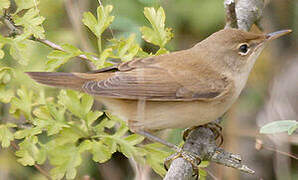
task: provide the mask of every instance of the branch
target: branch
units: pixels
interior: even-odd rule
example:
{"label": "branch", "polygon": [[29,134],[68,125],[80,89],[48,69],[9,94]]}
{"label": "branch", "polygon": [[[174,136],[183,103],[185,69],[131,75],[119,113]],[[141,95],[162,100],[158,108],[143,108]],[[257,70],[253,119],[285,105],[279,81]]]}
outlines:
{"label": "branch", "polygon": [[[0,20],[11,30],[11,34],[18,34],[16,35],[22,34],[22,31],[16,26],[11,18],[8,14],[4,14],[6,15],[0,17]],[[28,39],[39,42],[53,49],[63,51],[65,52],[65,50],[59,45],[46,39],[42,39],[36,38],[32,36]],[[82,55],[81,55],[76,56],[84,60],[88,60],[88,62],[92,62],[86,57],[88,56]],[[93,59],[96,60],[100,60],[96,57],[92,56]]]}
{"label": "branch", "polygon": [[[199,156],[202,160],[206,160],[220,164],[237,169],[243,172],[250,173],[254,173],[254,171],[250,169],[245,165],[242,164],[240,155],[235,154],[228,152],[221,148],[217,147],[215,139],[215,134],[209,128],[205,127],[199,127],[190,133],[182,148],[185,151],[189,152],[194,153]],[[226,22],[227,20],[226,28],[237,28],[242,29],[248,31],[254,23],[258,23],[261,16],[264,5],[263,0],[238,0],[237,3],[233,0],[225,0],[224,4],[226,12]],[[172,163],[164,179],[165,180],[184,180],[191,179],[193,173],[193,169],[191,163],[186,160],[182,158],[176,158]],[[222,120],[218,118],[217,123],[218,123]]]}

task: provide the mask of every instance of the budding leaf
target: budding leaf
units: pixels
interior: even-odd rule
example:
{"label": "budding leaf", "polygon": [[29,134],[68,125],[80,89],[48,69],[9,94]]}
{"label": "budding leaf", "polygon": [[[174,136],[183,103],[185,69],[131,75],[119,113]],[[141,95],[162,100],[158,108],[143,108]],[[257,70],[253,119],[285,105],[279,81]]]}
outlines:
{"label": "budding leaf", "polygon": [[10,146],[10,142],[14,140],[14,136],[10,129],[10,128],[15,127],[16,127],[16,125],[11,123],[6,123],[8,124],[1,124],[0,127],[0,139],[1,145],[4,149],[5,148]]}
{"label": "budding leaf", "polygon": [[18,97],[13,97],[11,100],[11,106],[9,112],[13,114],[17,117],[19,117],[21,113],[24,114],[24,115],[27,120],[31,120],[31,114],[33,103],[32,105],[33,91],[29,91],[24,87],[22,86],[21,88],[17,90],[17,93]]}
{"label": "budding leaf", "polygon": [[45,32],[42,26],[41,25],[45,19],[44,17],[40,16],[39,17],[39,12],[37,9],[34,8],[30,9],[21,17],[16,15],[14,18],[15,25],[24,27],[24,31],[25,37],[21,37],[24,38],[28,37],[32,35],[36,38],[44,39],[45,37],[44,32]]}
{"label": "budding leaf", "polygon": [[35,7],[39,4],[39,0],[15,0],[15,2],[17,6],[17,10],[15,14],[25,9],[29,9]]}
{"label": "budding leaf", "polygon": [[139,45],[135,42],[135,38],[136,36],[135,34],[131,34],[127,39],[123,38],[119,39],[114,39],[110,40],[112,44],[111,45],[110,47],[115,50],[114,55],[115,58],[119,58],[123,61],[125,62],[126,61],[132,60],[133,57],[135,57],[140,49]]}
{"label": "budding leaf", "polygon": [[97,9],[97,20],[91,12],[85,12],[83,15],[83,23],[99,38],[100,38],[102,34],[108,27],[112,22],[114,20],[114,16],[111,16],[110,14],[114,6],[108,5],[104,7],[100,6]]}
{"label": "budding leaf", "polygon": [[158,46],[161,48],[163,48],[170,39],[172,39],[173,35],[170,28],[165,28],[165,13],[162,7],[160,7],[156,12],[154,8],[150,8],[146,7],[145,9],[144,7],[144,14],[147,19],[150,23],[152,27],[151,28],[149,27],[144,26],[139,30],[141,30],[143,39],[148,42]]}
{"label": "budding leaf", "polygon": [[47,68],[45,70],[52,71],[58,68],[67,62],[68,62],[69,59],[80,55],[84,53],[74,46],[67,44],[63,44],[65,45],[60,46],[66,51],[54,50],[48,54],[47,58],[49,59],[46,63]]}
{"label": "budding leaf", "polygon": [[29,165],[30,166],[34,165],[39,155],[39,150],[36,145],[38,141],[37,137],[35,136],[29,136],[31,137],[27,137],[23,142],[19,143],[19,150],[15,153],[19,158],[17,161],[23,165],[25,166]]}

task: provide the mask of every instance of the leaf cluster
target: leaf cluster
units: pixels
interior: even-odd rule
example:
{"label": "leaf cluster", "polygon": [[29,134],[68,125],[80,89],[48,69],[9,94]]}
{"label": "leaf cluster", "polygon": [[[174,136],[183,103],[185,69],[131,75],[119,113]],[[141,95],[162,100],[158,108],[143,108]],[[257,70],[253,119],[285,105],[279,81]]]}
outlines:
{"label": "leaf cluster", "polygon": [[[163,160],[169,155],[169,151],[159,144],[141,144],[144,138],[139,135],[130,133],[128,128],[123,121],[112,115],[93,109],[94,99],[89,95],[70,90],[61,90],[54,99],[49,90],[40,87],[36,89],[14,82],[15,74],[20,74],[15,67],[3,66],[0,62],[0,103],[10,104],[9,111],[9,116],[17,121],[0,124],[0,141],[3,148],[9,147],[13,141],[17,147],[15,154],[18,158],[18,162],[25,166],[31,166],[37,164],[41,165],[47,162],[52,166],[50,174],[53,179],[61,179],[65,177],[73,180],[77,174],[77,167],[81,165],[85,153],[92,155],[92,159],[96,162],[102,163],[108,161],[117,150],[122,153],[128,158],[134,158],[137,162],[149,164],[159,175],[164,175]],[[114,38],[103,41],[102,36],[103,32],[107,30],[114,20],[112,13],[113,7],[110,5],[97,7],[97,18],[90,12],[83,13],[82,23],[92,32],[97,39],[98,53],[87,53],[70,44],[62,44],[60,50],[54,49],[48,55],[44,70],[52,71],[57,69],[74,57],[83,56],[98,68],[109,66],[110,60],[117,59],[123,61],[128,61],[136,57],[146,57],[153,54],[145,53],[136,41],[136,35],[132,34],[127,37]],[[0,0],[0,14],[3,25],[10,26],[13,33],[6,36],[0,34],[0,59],[6,55],[4,46],[8,45],[10,55],[18,62],[18,66],[24,66],[28,71],[34,68],[29,66],[28,50],[35,42],[31,40],[45,39],[45,32],[42,25],[45,19],[39,13],[37,6],[40,1],[34,0],[15,0],[16,6],[14,13],[6,14],[11,5],[9,0]],[[145,8],[144,13],[150,23],[151,27],[140,27],[144,40],[160,47],[156,54],[168,53],[164,45],[173,37],[170,29],[165,27],[165,14],[163,9]]]}

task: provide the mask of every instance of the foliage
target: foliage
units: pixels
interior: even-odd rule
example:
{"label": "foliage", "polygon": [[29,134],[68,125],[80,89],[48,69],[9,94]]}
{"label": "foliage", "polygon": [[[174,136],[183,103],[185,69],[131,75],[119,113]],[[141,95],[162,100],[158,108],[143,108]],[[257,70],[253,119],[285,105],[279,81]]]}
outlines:
{"label": "foliage", "polygon": [[[5,46],[9,45],[9,53],[18,63],[4,66],[0,63],[0,103],[5,104],[10,104],[9,111],[9,117],[14,118],[18,121],[0,124],[0,140],[2,148],[10,147],[12,140],[16,145],[15,154],[18,158],[18,162],[25,166],[41,165],[48,161],[52,167],[49,173],[53,179],[74,179],[77,174],[77,168],[83,163],[82,153],[90,153],[95,162],[103,163],[109,160],[115,152],[119,151],[128,158],[132,158],[141,163],[148,163],[159,175],[164,175],[163,160],[170,152],[158,143],[142,145],[143,137],[139,135],[130,133],[128,128],[124,122],[113,115],[92,109],[94,100],[90,95],[70,90],[61,90],[54,95],[48,89],[44,89],[39,85],[32,86],[32,81],[27,85],[16,82],[25,75],[16,68],[21,67],[29,71],[35,69],[27,55],[30,53],[30,47],[35,45],[36,41],[31,41],[45,39],[45,31],[42,24],[46,18],[41,16],[37,7],[39,0],[16,0],[16,9],[13,14],[6,14],[5,10],[13,8],[8,0],[0,0],[0,13],[5,16],[2,21],[9,16],[10,25],[14,32],[6,36],[0,34],[0,58],[5,58]],[[103,46],[102,34],[109,28],[115,17],[111,15],[114,6],[108,5],[97,7],[97,18],[90,12],[84,12],[82,22],[96,36],[99,54],[87,53],[70,44],[64,43],[60,50],[54,49],[47,56],[48,60],[44,64],[44,69],[48,71],[54,71],[74,57],[83,56],[98,68],[109,66],[109,60],[116,59],[127,62],[135,57],[145,57],[150,55],[145,53],[137,42],[135,33],[125,37],[107,39]],[[150,24],[151,28],[145,26],[141,28],[144,40],[159,47],[157,54],[167,53],[166,45],[173,36],[171,30],[165,27],[165,13],[161,6],[157,11],[153,8],[145,8],[144,13]]]}
{"label": "foliage", "polygon": [[284,120],[280,121],[276,121],[269,123],[265,125],[260,129],[260,133],[265,134],[273,134],[277,133],[286,132],[290,135],[294,133],[297,128],[298,130],[298,122],[294,120]]}

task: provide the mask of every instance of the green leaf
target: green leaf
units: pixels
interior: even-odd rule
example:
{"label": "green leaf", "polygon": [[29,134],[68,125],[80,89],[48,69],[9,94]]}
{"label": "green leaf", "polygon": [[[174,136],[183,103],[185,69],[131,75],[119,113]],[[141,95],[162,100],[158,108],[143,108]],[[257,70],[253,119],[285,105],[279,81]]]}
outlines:
{"label": "green leaf", "polygon": [[34,110],[33,113],[37,118],[33,120],[33,124],[37,127],[41,129],[45,129],[47,132],[48,136],[50,136],[58,133],[65,127],[70,127],[67,123],[64,117],[65,109],[66,108],[57,107],[56,108],[54,104],[50,104],[50,103],[46,105],[48,106],[42,106]]}
{"label": "green leaf", "polygon": [[80,148],[75,146],[75,144],[64,144],[66,145],[59,146],[55,146],[55,147],[50,149],[49,154],[49,158],[50,164],[54,166],[53,170],[52,168],[50,172],[50,173],[53,179],[62,179],[65,175],[67,180],[68,179],[74,179],[77,172],[75,168],[81,164],[82,160],[80,152]]}
{"label": "green leaf", "polygon": [[35,7],[39,4],[39,0],[15,0],[16,6],[17,4],[17,9],[16,13],[20,12],[21,10],[28,9]]}
{"label": "green leaf", "polygon": [[141,143],[144,139],[144,137],[140,135],[136,134],[132,134],[128,136],[123,139],[132,145],[135,145]]}
{"label": "green leaf", "polygon": [[61,90],[59,96],[58,95],[59,103],[60,103],[64,105],[71,112],[78,117],[83,118],[83,114],[81,110],[81,106],[80,95],[78,92],[71,90]]}
{"label": "green leaf", "polygon": [[19,64],[23,65],[27,65],[29,60],[29,54],[30,52],[28,48],[29,48],[29,42],[26,40],[20,41],[14,40],[9,44],[11,45],[10,50],[10,54],[14,59],[18,61]]}
{"label": "green leaf", "polygon": [[18,97],[13,97],[11,100],[11,106],[9,112],[17,117],[22,113],[25,117],[27,120],[31,120],[31,113],[33,104],[32,103],[33,95],[33,91],[28,91],[23,85],[21,88],[17,90],[17,93]]}
{"label": "green leaf", "polygon": [[97,20],[93,15],[93,14],[89,12],[85,12],[83,15],[83,19],[82,20],[85,25],[99,38],[101,38],[102,33],[105,31],[112,22],[114,20],[114,16],[110,16],[110,14],[114,6],[108,5],[104,7],[100,6],[97,9]]}
{"label": "green leaf", "polygon": [[165,14],[163,9],[161,6],[156,12],[154,8],[150,8],[146,7],[144,9],[144,14],[147,19],[150,23],[152,27],[153,28],[145,27],[146,26],[141,27],[142,37],[144,40],[148,42],[163,48],[170,39],[172,39],[173,35],[170,28],[165,28]]}
{"label": "green leaf", "polygon": [[58,68],[67,62],[68,62],[69,59],[80,55],[84,53],[74,46],[67,44],[65,44],[61,46],[65,51],[55,50],[51,51],[48,55],[47,58],[50,59],[46,62],[46,66],[47,66],[46,70],[51,71],[52,71]]}
{"label": "green leaf", "polygon": [[34,165],[36,160],[39,155],[39,150],[36,145],[38,141],[37,137],[35,136],[29,136],[31,137],[26,137],[26,138],[23,142],[19,143],[19,150],[15,153],[18,158],[20,159],[16,160],[24,166],[28,166],[27,165],[31,166]]}
{"label": "green leaf", "polygon": [[153,144],[148,144],[143,146],[143,147],[146,151],[146,163],[150,165],[155,172],[161,176],[164,176],[166,173],[166,171],[163,166],[165,159],[172,153],[165,151],[164,146],[158,143],[151,143]]}
{"label": "green leaf", "polygon": [[10,55],[22,65],[27,65],[27,64],[29,60],[29,53],[30,53],[29,49],[30,45],[29,40],[22,40],[15,38],[16,39],[8,38],[4,37],[0,35],[0,41],[1,49],[5,44],[9,44],[10,46]]}
{"label": "green leaf", "polygon": [[1,67],[0,70],[0,85],[3,84],[4,84],[4,85],[9,83],[11,80],[11,79],[15,77],[15,74],[12,68],[8,67]]}
{"label": "green leaf", "polygon": [[66,144],[75,143],[79,140],[78,139],[85,137],[85,133],[84,135],[83,132],[73,126],[74,127],[67,128],[63,128],[60,132],[53,140],[48,143],[49,145],[49,146],[53,147],[58,146],[62,146]]}
{"label": "green leaf", "polygon": [[42,129],[38,127],[33,127],[35,128],[27,128],[22,130],[18,130],[14,135],[16,139],[22,139],[26,137],[29,137],[37,135],[42,133]]}
{"label": "green leaf", "polygon": [[284,132],[288,132],[290,134],[296,129],[297,129],[298,122],[294,120],[284,120],[280,121],[275,121],[267,124],[260,129],[260,133],[265,134],[271,134]]}
{"label": "green leaf", "polygon": [[106,118],[102,120],[99,124],[94,127],[94,129],[98,134],[102,134],[103,133],[105,128],[108,128],[109,129],[115,126],[116,122],[116,121]]}
{"label": "green leaf", "polygon": [[104,144],[103,143],[102,141],[96,142],[98,141],[93,141],[92,144],[91,152],[93,156],[93,160],[96,162],[103,163],[110,159],[112,155],[113,152],[111,152],[110,148]]}
{"label": "green leaf", "polygon": [[94,101],[93,97],[87,94],[83,94],[81,98],[81,109],[82,113],[84,116],[88,114],[88,112],[90,112]]}
{"label": "green leaf", "polygon": [[108,58],[113,56],[113,50],[112,48],[108,48],[106,49],[101,53],[99,58],[98,60],[94,60],[92,61],[98,69],[103,68],[104,65],[107,59]]}
{"label": "green leaf", "polygon": [[205,169],[200,168],[198,169],[199,173],[198,171],[199,177],[199,179],[202,180],[206,180],[207,175],[207,171],[203,170]]}
{"label": "green leaf", "polygon": [[89,113],[88,111],[86,118],[88,125],[89,126],[91,126],[94,121],[98,119],[102,114],[103,116],[103,112],[97,111],[92,112],[94,111],[90,111]]}
{"label": "green leaf", "polygon": [[44,39],[45,37],[44,32],[45,32],[42,26],[41,26],[45,18],[39,15],[39,13],[38,9],[34,8],[30,8],[22,17],[17,16],[17,15],[13,17],[14,19],[15,25],[24,27],[24,33],[27,36],[22,38],[30,37],[32,35],[36,38]]}
{"label": "green leaf", "polygon": [[109,46],[116,51],[114,53],[115,58],[119,58],[123,61],[127,61],[131,60],[137,55],[140,48],[138,44],[136,44],[135,39],[136,35],[135,34],[131,34],[127,39],[123,38],[119,39],[114,39],[110,40],[112,44]]}
{"label": "green leaf", "polygon": [[5,148],[10,146],[10,142],[14,140],[14,136],[12,132],[11,133],[10,128],[15,127],[16,127],[16,125],[11,123],[6,123],[8,124],[1,124],[0,127],[0,139],[1,145],[4,149]]}
{"label": "green leaf", "polygon": [[6,85],[0,85],[0,102],[7,103],[9,103],[14,96],[14,90],[6,87],[8,86]]}

